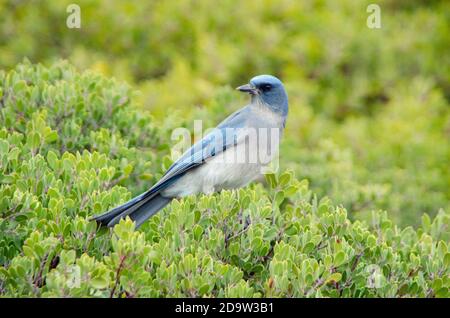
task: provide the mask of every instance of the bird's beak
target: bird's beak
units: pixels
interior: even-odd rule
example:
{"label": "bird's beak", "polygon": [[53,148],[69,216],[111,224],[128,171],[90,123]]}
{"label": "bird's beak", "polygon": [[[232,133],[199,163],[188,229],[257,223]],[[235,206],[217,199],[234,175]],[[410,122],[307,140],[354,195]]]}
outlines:
{"label": "bird's beak", "polygon": [[240,86],[236,88],[238,90],[242,92],[246,92],[252,95],[255,95],[259,93],[259,90],[255,87],[250,84],[247,84]]}

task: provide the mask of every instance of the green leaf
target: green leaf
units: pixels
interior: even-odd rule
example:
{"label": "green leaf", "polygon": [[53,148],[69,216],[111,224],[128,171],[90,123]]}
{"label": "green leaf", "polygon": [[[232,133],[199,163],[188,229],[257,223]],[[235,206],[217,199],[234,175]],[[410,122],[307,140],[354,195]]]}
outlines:
{"label": "green leaf", "polygon": [[444,262],[443,262],[445,267],[449,268],[450,266],[450,253],[446,253],[444,257]]}
{"label": "green leaf", "polygon": [[448,287],[444,287],[440,289],[435,292],[435,296],[439,298],[448,298],[450,296],[450,292]]}
{"label": "green leaf", "polygon": [[446,254],[448,249],[447,250],[447,246],[444,241],[440,241],[438,244],[437,250],[438,254],[439,259],[440,258],[444,258]]}
{"label": "green leaf", "polygon": [[336,283],[340,281],[342,277],[342,274],[337,272],[332,274],[326,279],[326,283],[335,282],[336,282]]}
{"label": "green leaf", "polygon": [[35,132],[32,132],[28,134],[28,140],[30,147],[34,149],[38,148],[41,144],[41,137],[39,133]]}
{"label": "green leaf", "polygon": [[130,175],[133,170],[133,166],[130,164],[126,165],[123,169],[123,174],[126,176]]}
{"label": "green leaf", "polygon": [[55,141],[58,140],[58,133],[55,131],[51,131],[50,133],[46,135],[45,140],[46,142],[50,143]]}
{"label": "green leaf", "polygon": [[20,80],[18,81],[14,84],[13,88],[16,93],[20,93],[20,92],[24,91],[27,86],[25,81],[24,80]]}
{"label": "green leaf", "polygon": [[102,168],[100,171],[99,176],[101,181],[106,182],[104,181],[108,181],[109,177],[108,170],[106,168]]}
{"label": "green leaf", "polygon": [[326,268],[330,268],[332,264],[332,257],[330,255],[326,255],[324,259],[324,264]]}
{"label": "green leaf", "polygon": [[291,185],[289,186],[284,189],[284,194],[285,192],[286,197],[291,197],[293,195],[299,190],[297,186],[293,185]]}
{"label": "green leaf", "polygon": [[97,277],[90,280],[90,285],[94,288],[98,289],[102,289],[108,287],[109,283],[109,282],[106,278],[102,277]]}
{"label": "green leaf", "polygon": [[194,237],[195,240],[200,240],[202,236],[203,232],[203,228],[200,225],[196,224],[193,229]]}
{"label": "green leaf", "polygon": [[49,165],[53,170],[57,170],[58,160],[58,158],[55,152],[51,151],[50,150],[47,154],[47,160],[49,164]]}
{"label": "green leaf", "polygon": [[151,180],[153,177],[153,175],[149,173],[143,173],[138,177],[142,180]]}
{"label": "green leaf", "polygon": [[199,289],[199,293],[200,295],[204,295],[208,293],[210,289],[210,285],[209,284],[206,284],[202,285]]}
{"label": "green leaf", "polygon": [[427,215],[429,214],[424,213],[421,218],[422,220],[422,226],[425,232],[429,232],[431,227],[431,221],[429,216]]}
{"label": "green leaf", "polygon": [[315,245],[313,242],[309,242],[304,246],[303,251],[303,252],[307,254],[311,252],[314,249]]}
{"label": "green leaf", "polygon": [[279,182],[280,186],[284,187],[290,182],[291,178],[291,174],[288,172],[284,173],[279,177]]}
{"label": "green leaf", "polygon": [[377,245],[377,241],[375,236],[373,235],[369,235],[367,238],[367,245],[370,247],[375,247]]}
{"label": "green leaf", "polygon": [[8,153],[9,149],[9,145],[8,141],[4,140],[0,140],[0,155],[3,155]]}
{"label": "green leaf", "polygon": [[340,266],[345,263],[346,257],[346,256],[344,252],[342,251],[340,251],[335,255],[333,265],[336,267]]}
{"label": "green leaf", "polygon": [[265,178],[270,187],[273,189],[277,186],[277,183],[275,174],[271,173],[267,173],[269,174],[265,174]]}

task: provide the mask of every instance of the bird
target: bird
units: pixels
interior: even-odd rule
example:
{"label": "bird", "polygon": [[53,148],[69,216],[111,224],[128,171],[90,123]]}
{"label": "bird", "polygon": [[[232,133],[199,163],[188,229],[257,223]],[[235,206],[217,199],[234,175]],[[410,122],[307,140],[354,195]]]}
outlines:
{"label": "bird", "polygon": [[[101,226],[112,227],[122,219],[128,217],[135,222],[136,229],[176,198],[203,193],[208,195],[226,189],[234,189],[243,187],[261,176],[264,167],[268,166],[278,152],[278,146],[286,123],[288,112],[288,98],[283,82],[273,75],[259,75],[252,78],[249,83],[235,88],[239,91],[250,94],[250,103],[230,115],[225,119],[211,132],[195,143],[174,162],[159,180],[148,190],[125,203],[105,213],[92,218]],[[257,153],[264,153],[262,160]]]}

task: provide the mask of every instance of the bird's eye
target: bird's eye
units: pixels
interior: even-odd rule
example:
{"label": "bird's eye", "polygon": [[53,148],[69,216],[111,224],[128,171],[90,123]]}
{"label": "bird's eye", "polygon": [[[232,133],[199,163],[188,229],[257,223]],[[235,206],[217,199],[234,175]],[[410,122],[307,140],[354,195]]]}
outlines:
{"label": "bird's eye", "polygon": [[267,91],[271,89],[273,87],[269,84],[263,84],[265,85],[261,85],[263,86],[261,87],[263,91]]}

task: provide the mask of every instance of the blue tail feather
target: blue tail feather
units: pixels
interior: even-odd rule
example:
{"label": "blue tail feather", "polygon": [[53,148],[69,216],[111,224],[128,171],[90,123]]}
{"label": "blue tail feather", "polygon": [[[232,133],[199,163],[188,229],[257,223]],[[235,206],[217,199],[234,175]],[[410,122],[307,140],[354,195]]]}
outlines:
{"label": "blue tail feather", "polygon": [[145,197],[145,193],[134,198],[124,204],[113,209],[108,212],[98,216],[93,217],[100,225],[104,226],[111,227],[118,223],[122,219],[128,216],[134,221],[136,222],[136,227],[138,227],[148,219],[171,202],[172,198],[166,198],[158,194]]}

